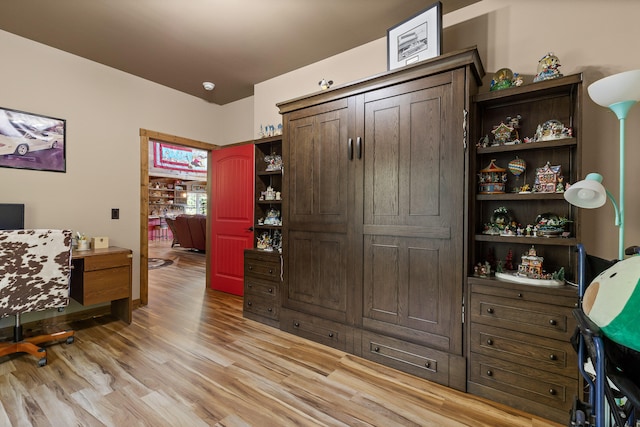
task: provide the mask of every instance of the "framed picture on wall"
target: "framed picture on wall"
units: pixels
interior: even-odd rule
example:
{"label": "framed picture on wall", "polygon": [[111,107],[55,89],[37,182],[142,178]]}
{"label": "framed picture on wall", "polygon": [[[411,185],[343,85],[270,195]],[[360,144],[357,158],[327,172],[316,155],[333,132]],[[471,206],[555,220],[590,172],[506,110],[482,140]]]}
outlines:
{"label": "framed picture on wall", "polygon": [[388,53],[388,70],[391,70],[432,58],[440,55],[442,50],[442,7],[441,2],[436,2],[421,12],[399,24],[391,28],[387,31]]}
{"label": "framed picture on wall", "polygon": [[66,172],[66,120],[0,107],[0,167],[59,172]]}

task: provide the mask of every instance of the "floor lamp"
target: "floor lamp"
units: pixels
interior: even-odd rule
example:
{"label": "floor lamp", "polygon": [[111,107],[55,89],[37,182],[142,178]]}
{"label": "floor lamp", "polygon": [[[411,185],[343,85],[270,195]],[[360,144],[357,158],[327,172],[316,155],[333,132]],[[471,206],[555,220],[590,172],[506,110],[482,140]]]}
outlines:
{"label": "floor lamp", "polygon": [[[624,259],[624,226],[625,222],[624,213],[625,183],[625,120],[629,111],[640,99],[640,70],[633,70],[608,76],[591,84],[588,88],[589,95],[594,102],[610,109],[614,112],[619,120],[619,151],[620,191],[617,205],[612,195],[601,186],[602,178],[599,174],[589,174],[585,180],[574,184],[565,193],[565,199],[570,203],[580,207],[593,208],[603,206],[607,195],[614,205],[616,212],[616,224],[619,228],[619,259]],[[604,192],[599,189],[594,183],[598,183]]]}

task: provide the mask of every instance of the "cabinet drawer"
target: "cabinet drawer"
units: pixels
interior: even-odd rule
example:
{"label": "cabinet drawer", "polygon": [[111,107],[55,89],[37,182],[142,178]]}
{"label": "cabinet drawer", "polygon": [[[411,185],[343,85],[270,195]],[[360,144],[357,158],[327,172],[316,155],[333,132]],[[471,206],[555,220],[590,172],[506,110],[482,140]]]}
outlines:
{"label": "cabinet drawer", "polygon": [[92,305],[131,297],[130,281],[131,271],[129,266],[117,267],[91,271],[85,271],[73,284],[71,288],[71,294],[72,298],[84,305]]}
{"label": "cabinet drawer", "polygon": [[92,256],[86,257],[80,261],[84,263],[84,272],[123,266],[130,266],[131,264],[132,257],[131,253],[124,252],[122,253],[106,254],[98,256]]}
{"label": "cabinet drawer", "polygon": [[491,295],[505,297],[523,301],[536,302],[571,308],[576,308],[578,301],[577,292],[575,289],[568,286],[563,289],[545,289],[545,292],[540,292],[541,289],[530,286],[509,284],[506,288],[500,282],[496,285],[474,284],[470,288],[472,293]]}
{"label": "cabinet drawer", "polygon": [[279,304],[277,300],[273,298],[268,298],[252,293],[245,293],[244,298],[244,311],[276,320],[279,318]]}
{"label": "cabinet drawer", "polygon": [[245,256],[244,273],[246,277],[262,278],[263,279],[275,281],[280,281],[280,263],[278,262],[264,260]]}
{"label": "cabinet drawer", "polygon": [[277,299],[279,292],[279,282],[273,282],[257,280],[250,276],[245,276],[244,287],[244,291],[246,295],[248,293],[256,295],[260,295],[266,298],[273,298]]}
{"label": "cabinet drawer", "polygon": [[347,335],[351,330],[345,325],[291,310],[283,309],[281,313],[280,325],[282,330],[319,343],[344,351],[348,351],[347,346],[348,341]]}
{"label": "cabinet drawer", "polygon": [[415,344],[362,330],[361,349],[362,357],[387,366],[445,385],[449,385],[449,354]]}
{"label": "cabinet drawer", "polygon": [[569,342],[531,335],[504,329],[473,323],[470,329],[470,344],[472,353],[482,354],[491,358],[497,358],[577,379],[578,375],[577,365],[577,355]]}
{"label": "cabinet drawer", "polygon": [[500,297],[485,294],[471,293],[470,310],[471,321],[551,338],[568,341],[575,328],[575,321],[571,313],[571,309],[564,307]]}
{"label": "cabinet drawer", "polygon": [[502,402],[510,405],[534,412],[529,402],[532,402],[567,411],[571,409],[574,396],[578,396],[578,380],[548,372],[543,369],[530,368],[514,363],[481,355],[472,355],[469,366],[470,383],[479,384],[483,386],[503,392],[505,396],[509,396],[509,401]]}

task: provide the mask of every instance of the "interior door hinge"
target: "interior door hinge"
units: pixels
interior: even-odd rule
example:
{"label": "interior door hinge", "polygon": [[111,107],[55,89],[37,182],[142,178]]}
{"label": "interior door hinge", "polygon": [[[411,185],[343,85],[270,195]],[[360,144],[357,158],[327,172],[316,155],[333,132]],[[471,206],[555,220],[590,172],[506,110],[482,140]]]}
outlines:
{"label": "interior door hinge", "polygon": [[465,109],[463,109],[463,126],[462,124],[463,130],[463,147],[465,151],[467,148],[467,127],[468,111]]}
{"label": "interior door hinge", "polygon": [[462,308],[462,324],[466,323],[465,322],[465,304],[463,299]]}

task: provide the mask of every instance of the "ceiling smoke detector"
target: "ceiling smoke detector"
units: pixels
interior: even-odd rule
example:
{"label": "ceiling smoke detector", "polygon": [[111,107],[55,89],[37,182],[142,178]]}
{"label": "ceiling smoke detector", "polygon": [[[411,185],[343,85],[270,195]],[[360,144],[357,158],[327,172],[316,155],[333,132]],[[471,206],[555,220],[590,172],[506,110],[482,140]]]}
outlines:
{"label": "ceiling smoke detector", "polygon": [[215,85],[214,83],[210,82],[203,82],[203,86],[205,90],[210,91],[214,89]]}

